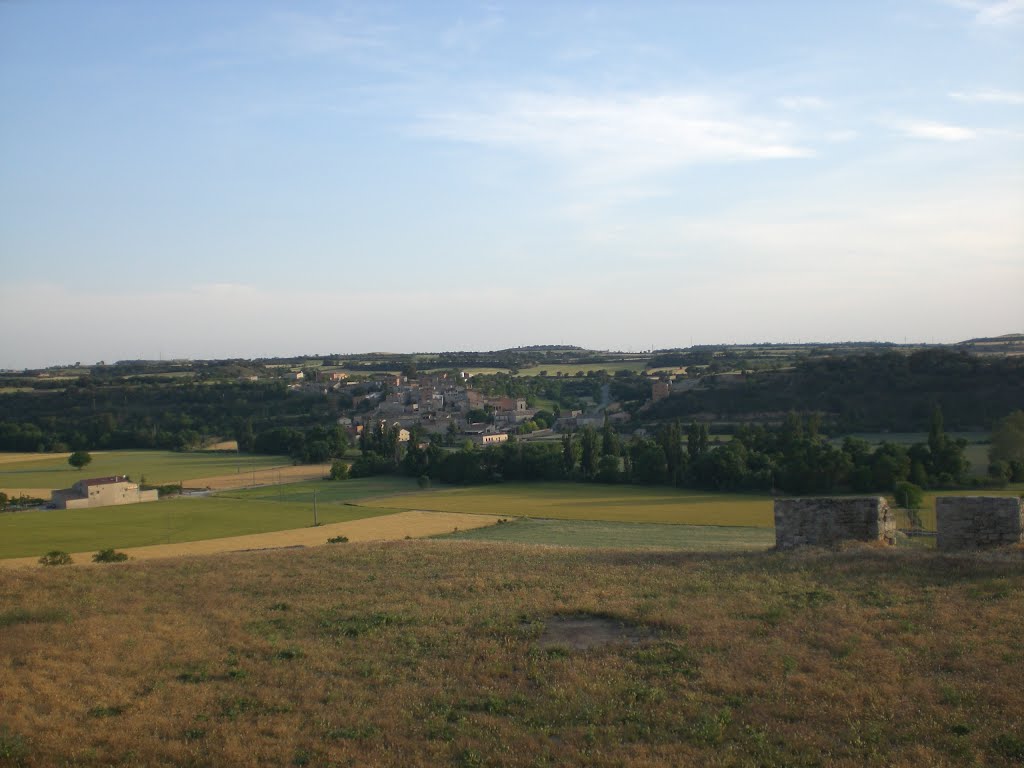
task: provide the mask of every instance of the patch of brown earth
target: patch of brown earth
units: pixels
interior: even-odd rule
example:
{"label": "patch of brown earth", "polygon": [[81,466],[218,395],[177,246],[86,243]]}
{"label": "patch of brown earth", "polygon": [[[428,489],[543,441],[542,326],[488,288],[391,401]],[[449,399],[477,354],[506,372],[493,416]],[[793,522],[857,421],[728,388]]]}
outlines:
{"label": "patch of brown earth", "polygon": [[542,649],[563,648],[581,650],[610,645],[635,645],[655,637],[655,632],[650,628],[603,616],[588,614],[553,616],[545,622],[544,630],[537,642]]}

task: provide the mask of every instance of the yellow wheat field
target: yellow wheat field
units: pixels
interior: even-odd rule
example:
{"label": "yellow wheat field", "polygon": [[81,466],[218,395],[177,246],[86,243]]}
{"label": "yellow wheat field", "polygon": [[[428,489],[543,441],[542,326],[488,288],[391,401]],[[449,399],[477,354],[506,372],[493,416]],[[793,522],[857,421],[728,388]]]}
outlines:
{"label": "yellow wheat field", "polygon": [[[71,453],[6,453],[0,453],[0,465],[10,464],[24,462],[49,460],[56,459],[67,459]],[[98,451],[93,453],[98,456]]]}
{"label": "yellow wheat field", "polygon": [[216,490],[214,491],[231,490],[255,486],[323,479],[330,473],[330,464],[285,466],[249,471],[245,470],[236,473],[193,479],[183,481],[184,487]]}
{"label": "yellow wheat field", "polygon": [[[191,555],[204,555],[253,550],[326,545],[328,537],[346,536],[350,542],[395,540],[425,537],[497,524],[499,517],[485,515],[415,511],[407,511],[389,515],[298,529],[240,536],[122,549],[133,560],[157,559]],[[0,568],[39,566],[38,557],[0,559]],[[92,564],[92,552],[70,553],[75,564]]]}

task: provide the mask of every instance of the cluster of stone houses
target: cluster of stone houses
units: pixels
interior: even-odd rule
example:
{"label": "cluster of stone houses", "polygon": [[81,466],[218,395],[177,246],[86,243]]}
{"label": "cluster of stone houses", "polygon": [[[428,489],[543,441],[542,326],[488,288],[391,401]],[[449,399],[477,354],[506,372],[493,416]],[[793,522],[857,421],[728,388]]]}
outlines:
{"label": "cluster of stone houses", "polygon": [[[537,413],[537,409],[529,407],[525,398],[488,396],[472,387],[469,374],[450,375],[446,373],[423,374],[411,379],[399,374],[378,373],[353,382],[344,371],[326,371],[318,373],[315,379],[302,378],[301,371],[293,371],[291,390],[308,394],[324,394],[348,390],[360,392],[352,396],[355,415],[338,418],[338,423],[348,429],[354,441],[365,427],[385,424],[399,427],[400,442],[406,442],[414,426],[426,433],[460,434],[481,446],[501,442]],[[554,426],[554,431],[569,432],[589,427],[600,428],[607,419],[618,426],[627,423],[632,418],[614,403],[606,408],[595,408],[588,412],[580,410],[563,411]],[[652,384],[652,402],[671,395],[672,383],[666,380],[655,380]],[[485,424],[470,419],[473,411],[486,411],[489,415]]]}
{"label": "cluster of stone houses", "polygon": [[[353,404],[358,415],[339,418],[338,423],[348,429],[352,438],[358,438],[363,428],[383,422],[399,428],[399,441],[407,441],[414,426],[426,433],[458,433],[478,444],[487,445],[508,440],[508,434],[537,413],[537,409],[529,408],[525,398],[487,396],[467,385],[468,376],[451,377],[445,373],[421,375],[414,379],[392,374],[376,374],[367,381],[349,385],[372,388],[353,398]],[[490,418],[486,423],[475,422],[470,419],[472,411],[487,411]]]}

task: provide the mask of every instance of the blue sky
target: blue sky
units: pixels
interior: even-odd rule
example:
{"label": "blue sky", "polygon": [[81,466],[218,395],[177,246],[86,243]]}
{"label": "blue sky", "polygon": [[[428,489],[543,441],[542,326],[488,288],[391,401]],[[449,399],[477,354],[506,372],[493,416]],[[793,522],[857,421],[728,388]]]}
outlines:
{"label": "blue sky", "polygon": [[72,2],[14,0],[0,3],[0,368],[146,357],[241,357],[382,350],[429,351],[553,343],[631,350],[705,343],[816,340],[951,341],[1024,329],[1024,0],[892,0],[881,2],[464,3]]}

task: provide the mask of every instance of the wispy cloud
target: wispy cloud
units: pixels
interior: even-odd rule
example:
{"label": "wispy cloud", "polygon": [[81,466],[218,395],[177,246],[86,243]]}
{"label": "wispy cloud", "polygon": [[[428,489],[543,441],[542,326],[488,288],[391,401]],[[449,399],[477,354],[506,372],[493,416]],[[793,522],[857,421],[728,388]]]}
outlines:
{"label": "wispy cloud", "polygon": [[855,140],[860,136],[859,132],[853,129],[842,129],[831,131],[825,134],[825,139],[830,142],[835,143],[843,143]]}
{"label": "wispy cloud", "polygon": [[1016,105],[1024,104],[1024,92],[1007,91],[998,89],[984,89],[975,91],[965,91],[952,92],[948,95],[955,100],[970,103],[986,103]]}
{"label": "wispy cloud", "polygon": [[911,138],[950,142],[956,142],[974,139],[978,134],[970,128],[934,121],[916,120],[898,120],[891,123],[892,127],[904,135]]}
{"label": "wispy cloud", "polygon": [[779,104],[786,109],[796,111],[821,110],[827,106],[827,102],[820,98],[812,96],[793,96],[791,97],[784,97],[779,99]]}
{"label": "wispy cloud", "polygon": [[420,133],[454,141],[509,148],[562,160],[592,175],[617,178],[671,171],[696,164],[806,157],[814,153],[797,143],[792,125],[750,114],[726,100],[701,94],[624,95],[596,97],[527,92],[505,95],[487,107],[434,114],[424,118],[418,127]]}
{"label": "wispy cloud", "polygon": [[974,14],[974,23],[985,26],[1006,26],[1020,22],[1024,17],[1024,0],[947,0],[948,4],[970,11]]}

